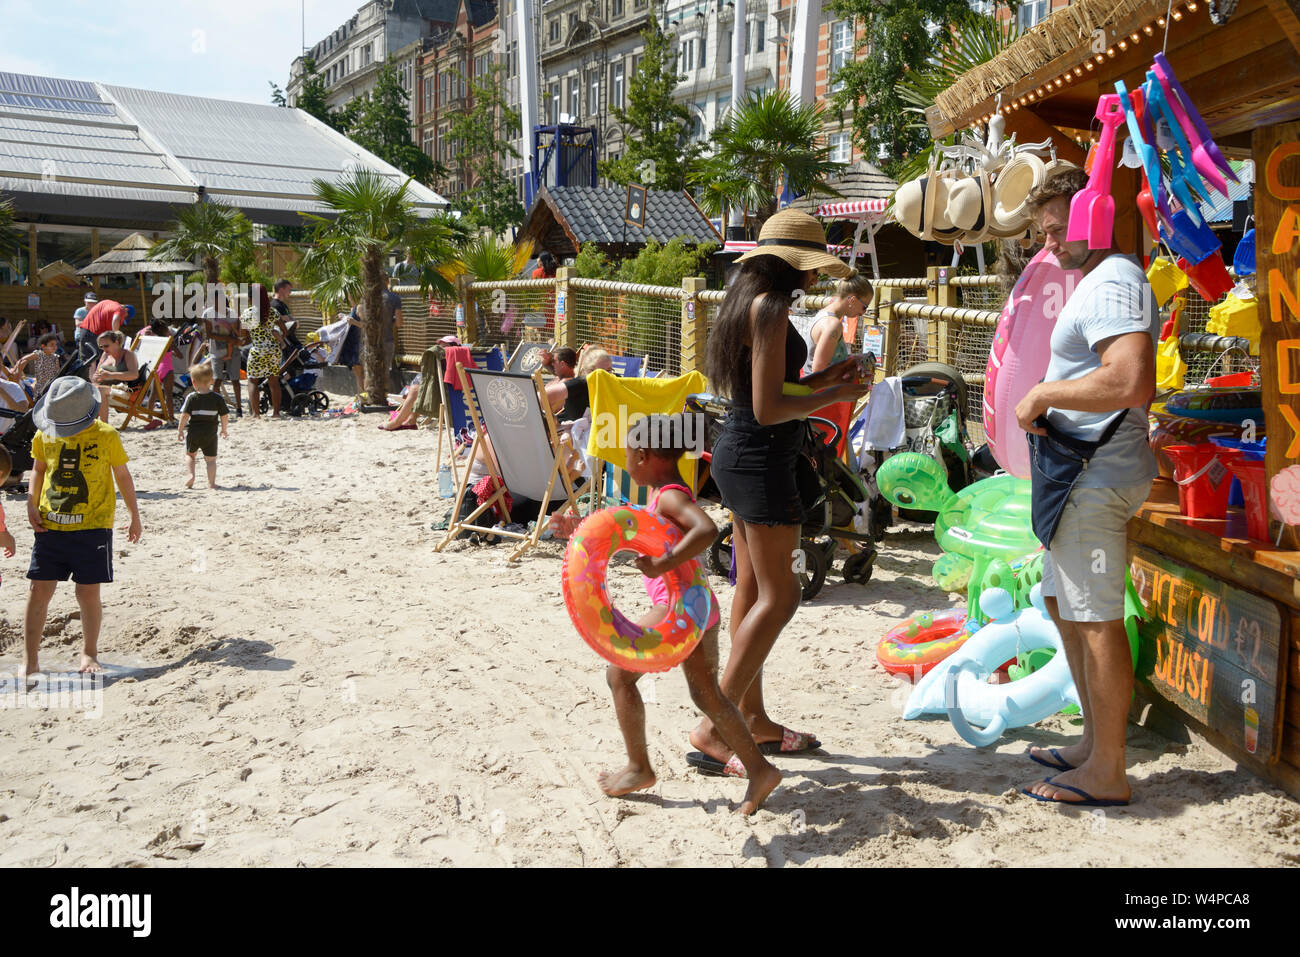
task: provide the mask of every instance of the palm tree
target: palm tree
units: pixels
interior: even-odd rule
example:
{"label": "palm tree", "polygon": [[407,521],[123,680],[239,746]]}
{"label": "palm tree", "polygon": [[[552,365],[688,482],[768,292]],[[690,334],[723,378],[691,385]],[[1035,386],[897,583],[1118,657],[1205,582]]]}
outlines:
{"label": "palm tree", "polygon": [[23,248],[22,236],[13,228],[14,218],[14,205],[11,199],[0,198],[0,258],[7,258],[17,255]]}
{"label": "palm tree", "polygon": [[314,198],[331,212],[332,217],[302,214],[314,223],[312,246],[304,256],[298,273],[312,283],[313,298],[319,303],[336,306],[347,300],[360,300],[366,356],[364,381],[371,404],[382,404],[387,394],[388,373],[383,364],[382,302],[384,266],[391,252],[399,247],[410,252],[421,267],[419,284],[422,291],[454,296],[455,288],[437,269],[454,258],[453,229],[441,216],[422,220],[408,197],[409,179],[397,187],[376,171],[362,168],[332,183],[318,178],[313,183]]}
{"label": "palm tree", "polygon": [[693,163],[687,182],[703,190],[698,204],[708,216],[720,215],[724,207],[741,207],[759,226],[776,211],[778,196],[785,182],[798,193],[816,191],[831,196],[841,195],[825,181],[843,169],[841,164],[831,161],[829,145],[822,139],[823,111],[820,105],[798,106],[786,90],[755,93],[726,115],[711,137],[712,154]]}
{"label": "palm tree", "polygon": [[[1020,35],[1015,18],[1000,20],[972,14],[957,24],[938,49],[926,69],[909,73],[895,85],[896,95],[907,104],[906,110],[917,117],[911,126],[928,131],[924,113],[935,103],[935,98],[959,77],[979,65],[990,61],[1008,47]],[[896,182],[903,183],[924,175],[930,156],[930,150],[925,150],[908,159],[896,172]],[[955,139],[951,135],[941,142],[945,145],[954,145]]]}
{"label": "palm tree", "polygon": [[474,281],[497,282],[517,278],[533,255],[534,245],[530,239],[515,245],[492,236],[477,235],[460,245],[455,259],[439,267],[438,272],[449,281],[454,282],[461,276],[468,276]]}
{"label": "palm tree", "polygon": [[207,284],[214,285],[220,281],[221,258],[252,244],[251,229],[238,209],[209,198],[189,206],[176,208],[176,222],[173,228],[173,236],[154,245],[149,252],[150,258],[165,260],[200,260]]}

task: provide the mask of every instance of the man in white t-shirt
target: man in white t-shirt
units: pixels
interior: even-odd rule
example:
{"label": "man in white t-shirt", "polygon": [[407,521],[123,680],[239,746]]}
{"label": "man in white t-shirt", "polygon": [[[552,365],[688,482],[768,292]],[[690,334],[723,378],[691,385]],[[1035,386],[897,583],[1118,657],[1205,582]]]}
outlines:
{"label": "man in white t-shirt", "polygon": [[1036,422],[1042,417],[1055,429],[1075,439],[1094,442],[1122,415],[1114,435],[1092,456],[1070,492],[1044,558],[1043,592],[1048,611],[1058,628],[1082,705],[1084,727],[1081,742],[1065,748],[1031,748],[1030,757],[1058,773],[1027,788],[1025,793],[1045,801],[1091,806],[1127,803],[1131,795],[1125,764],[1126,725],[1133,685],[1133,663],[1124,624],[1127,523],[1147,497],[1157,469],[1147,438],[1146,409],[1155,393],[1155,348],[1161,326],[1152,291],[1138,262],[1115,248],[1090,249],[1087,241],[1066,242],[1071,198],[1088,184],[1084,171],[1074,168],[1053,174],[1028,200],[1050,251],[1064,269],[1078,269],[1084,275],[1061,311],[1051,336],[1051,359],[1043,382],[1032,388],[1015,410],[1020,427],[1039,436],[1046,433]]}

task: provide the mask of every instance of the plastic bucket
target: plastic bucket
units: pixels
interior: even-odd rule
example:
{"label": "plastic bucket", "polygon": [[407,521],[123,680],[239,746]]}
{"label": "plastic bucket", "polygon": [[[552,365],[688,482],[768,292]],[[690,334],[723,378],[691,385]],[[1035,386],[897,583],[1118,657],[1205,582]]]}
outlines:
{"label": "plastic bucket", "polygon": [[[1208,437],[1212,443],[1221,447],[1240,450],[1245,459],[1264,459],[1266,447],[1264,443],[1252,443],[1241,441],[1225,435],[1212,435]],[[1241,482],[1234,476],[1231,485],[1228,502],[1228,507],[1241,507],[1245,505]]]}
{"label": "plastic bucket", "polygon": [[1247,521],[1247,534],[1252,539],[1266,542],[1270,541],[1269,532],[1269,505],[1266,467],[1263,459],[1242,458],[1229,463],[1228,467],[1240,484],[1244,497],[1244,510]]}
{"label": "plastic bucket", "polygon": [[1226,467],[1228,463],[1242,457],[1242,451],[1211,444],[1193,446],[1167,446],[1164,450],[1174,465],[1174,479],[1178,486],[1181,513],[1193,518],[1224,519],[1231,485],[1231,474]]}

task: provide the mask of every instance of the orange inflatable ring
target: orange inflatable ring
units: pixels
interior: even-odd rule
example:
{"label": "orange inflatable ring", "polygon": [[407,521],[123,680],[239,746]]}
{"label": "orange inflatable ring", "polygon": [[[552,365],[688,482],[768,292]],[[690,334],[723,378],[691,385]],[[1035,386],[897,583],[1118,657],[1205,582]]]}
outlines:
{"label": "orange inflatable ring", "polygon": [[566,607],[579,634],[601,656],[622,669],[639,672],[661,672],[669,670],[690,655],[705,632],[714,600],[702,567],[694,560],[683,563],[664,576],[670,601],[668,617],[655,628],[645,628],[630,620],[611,605],[606,586],[607,563],[620,550],[655,557],[668,553],[681,536],[679,528],[647,509],[634,506],[605,509],[586,518],[576,529],[566,551],[562,573],[562,587]]}
{"label": "orange inflatable ring", "polygon": [[909,619],[892,629],[883,636],[877,648],[877,658],[882,667],[890,673],[911,677],[925,674],[936,664],[957,650],[970,636],[965,627],[967,616],[962,610],[953,610],[922,614]]}

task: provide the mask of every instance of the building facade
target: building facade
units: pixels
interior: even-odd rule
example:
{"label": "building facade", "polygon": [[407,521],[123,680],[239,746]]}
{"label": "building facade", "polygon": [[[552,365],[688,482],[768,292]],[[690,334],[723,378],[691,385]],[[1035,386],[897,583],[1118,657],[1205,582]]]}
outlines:
{"label": "building facade", "polygon": [[[437,182],[442,194],[452,198],[470,186],[462,145],[451,138],[450,129],[455,119],[473,108],[473,83],[483,83],[494,67],[501,67],[498,79],[506,105],[511,105],[503,54],[506,37],[501,27],[498,3],[476,0],[460,0],[453,23],[424,42],[419,57],[416,94],[412,102],[417,108],[417,139],[425,153],[443,166],[449,174]],[[517,105],[517,82],[514,87],[514,100]],[[506,170],[519,164],[513,160]]]}
{"label": "building facade", "polygon": [[[286,94],[289,105],[295,107],[302,88],[306,58],[311,58],[326,85],[328,106],[333,111],[374,90],[378,67],[392,55],[408,92],[414,94],[421,41],[452,26],[459,0],[372,0],[359,8],[352,17],[292,62]],[[416,124],[418,113],[412,94],[412,122]]]}

